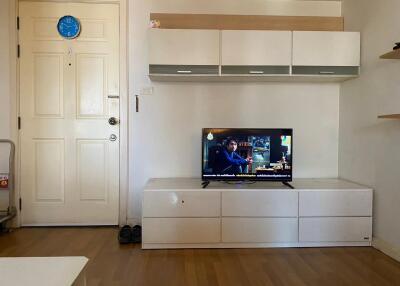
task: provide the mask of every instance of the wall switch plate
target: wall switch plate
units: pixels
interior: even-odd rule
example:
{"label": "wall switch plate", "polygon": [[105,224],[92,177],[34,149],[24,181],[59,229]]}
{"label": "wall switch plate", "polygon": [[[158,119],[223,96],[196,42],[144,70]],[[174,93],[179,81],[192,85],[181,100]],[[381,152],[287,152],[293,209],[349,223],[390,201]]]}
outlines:
{"label": "wall switch plate", "polygon": [[153,86],[146,86],[148,87],[144,87],[141,89],[141,93],[140,94],[144,96],[149,95],[153,95],[154,90]]}

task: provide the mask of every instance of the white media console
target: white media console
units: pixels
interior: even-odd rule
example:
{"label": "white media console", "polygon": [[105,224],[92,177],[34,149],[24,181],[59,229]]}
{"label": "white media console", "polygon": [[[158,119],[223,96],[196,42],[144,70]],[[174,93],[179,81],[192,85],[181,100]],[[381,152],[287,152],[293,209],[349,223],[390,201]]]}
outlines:
{"label": "white media console", "polygon": [[143,200],[143,238],[142,249],[178,248],[241,248],[264,247],[310,247],[333,246],[370,246],[372,237],[372,211],[373,189],[340,179],[297,179],[291,183],[296,189],[290,189],[279,183],[259,182],[252,185],[244,184],[238,185],[216,182],[212,182],[207,189],[201,189],[201,179],[167,178],[169,179],[150,179],[145,188]]}

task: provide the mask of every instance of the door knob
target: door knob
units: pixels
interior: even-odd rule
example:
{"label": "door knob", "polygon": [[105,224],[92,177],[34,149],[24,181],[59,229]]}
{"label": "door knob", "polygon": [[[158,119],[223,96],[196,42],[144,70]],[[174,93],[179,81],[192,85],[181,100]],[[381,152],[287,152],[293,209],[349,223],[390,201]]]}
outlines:
{"label": "door knob", "polygon": [[117,136],[115,134],[111,134],[109,138],[110,141],[116,141],[117,140]]}
{"label": "door knob", "polygon": [[110,125],[117,125],[118,123],[118,119],[114,117],[110,117],[108,121]]}

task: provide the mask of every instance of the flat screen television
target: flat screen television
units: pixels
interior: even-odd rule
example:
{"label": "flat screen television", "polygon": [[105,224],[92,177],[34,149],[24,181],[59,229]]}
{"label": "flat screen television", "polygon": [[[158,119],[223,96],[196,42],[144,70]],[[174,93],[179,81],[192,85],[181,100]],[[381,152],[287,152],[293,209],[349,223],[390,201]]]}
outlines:
{"label": "flat screen television", "polygon": [[215,180],[222,181],[273,181],[288,182],[292,181],[293,135],[293,129],[233,129],[211,128],[204,128],[202,132],[202,181],[209,181]]}

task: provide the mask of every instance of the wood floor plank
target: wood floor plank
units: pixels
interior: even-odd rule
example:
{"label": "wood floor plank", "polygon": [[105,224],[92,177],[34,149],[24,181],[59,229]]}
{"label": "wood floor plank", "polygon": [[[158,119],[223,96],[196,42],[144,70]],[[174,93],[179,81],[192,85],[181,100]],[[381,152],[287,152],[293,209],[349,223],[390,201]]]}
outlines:
{"label": "wood floor plank", "polygon": [[118,229],[111,227],[85,227],[79,228],[65,227],[60,228],[23,228],[7,234],[0,234],[0,257],[23,256],[85,256],[90,259],[86,270],[88,286],[171,286],[321,286],[400,286],[400,263],[372,248],[326,248],[258,249],[198,249],[176,250],[142,250],[139,244],[119,245],[117,238]]}

